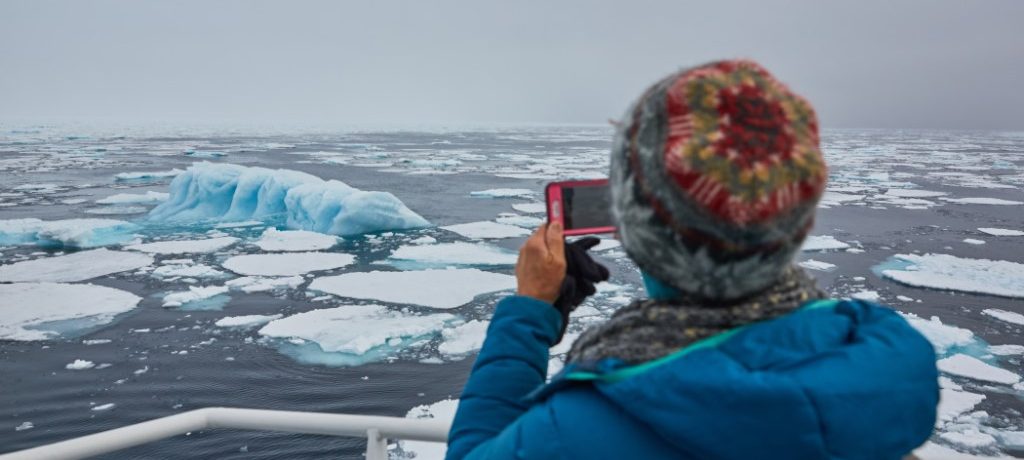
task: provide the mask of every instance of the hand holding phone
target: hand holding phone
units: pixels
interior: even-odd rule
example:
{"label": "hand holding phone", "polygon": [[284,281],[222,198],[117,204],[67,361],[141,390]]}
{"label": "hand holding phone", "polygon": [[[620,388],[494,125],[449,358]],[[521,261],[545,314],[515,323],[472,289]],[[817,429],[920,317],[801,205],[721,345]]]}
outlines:
{"label": "hand holding phone", "polygon": [[545,191],[548,217],[548,222],[561,222],[566,236],[607,233],[615,233],[615,226],[611,213],[611,199],[608,179],[598,179],[596,180],[565,181],[548,184]]}

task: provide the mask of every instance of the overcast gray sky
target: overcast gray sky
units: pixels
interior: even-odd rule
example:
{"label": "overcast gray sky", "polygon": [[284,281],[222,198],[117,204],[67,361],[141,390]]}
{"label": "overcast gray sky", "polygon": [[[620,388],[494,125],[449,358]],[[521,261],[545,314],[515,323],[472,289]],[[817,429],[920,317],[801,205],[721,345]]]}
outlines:
{"label": "overcast gray sky", "polygon": [[822,1],[503,1],[28,1],[0,1],[0,119],[58,119],[138,121],[338,123],[561,122],[599,123],[621,115],[630,101],[649,84],[677,68],[719,58],[754,57],[815,104],[825,127],[916,127],[1024,129],[1024,0]]}

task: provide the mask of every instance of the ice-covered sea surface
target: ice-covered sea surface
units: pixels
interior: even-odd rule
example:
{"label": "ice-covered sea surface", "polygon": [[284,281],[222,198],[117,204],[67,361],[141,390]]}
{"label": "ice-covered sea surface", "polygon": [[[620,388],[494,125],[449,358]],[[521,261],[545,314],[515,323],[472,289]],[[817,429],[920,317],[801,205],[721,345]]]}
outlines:
{"label": "ice-covered sea surface", "polygon": [[[0,275],[0,328],[0,452],[25,448],[201,407],[229,406],[420,417],[450,417],[497,300],[508,292],[517,248],[543,215],[543,186],[547,181],[605,176],[611,132],[607,127],[540,127],[257,134],[244,130],[178,129],[111,129],[0,125]],[[829,131],[823,136],[832,178],[815,226],[800,258],[824,288],[837,296],[876,300],[898,309],[935,344],[943,372],[940,422],[922,458],[947,458],[953,452],[979,456],[1024,455],[1024,324],[1024,204],[1024,133],[893,131]],[[362,458],[362,440],[234,431],[197,432],[126,451],[112,458]],[[612,283],[573,313],[568,338],[552,352],[551,371],[559,368],[572,338],[642,293],[638,272],[621,247],[608,240],[597,254],[612,270]],[[435,459],[444,447],[410,442],[397,445],[395,456]]]}

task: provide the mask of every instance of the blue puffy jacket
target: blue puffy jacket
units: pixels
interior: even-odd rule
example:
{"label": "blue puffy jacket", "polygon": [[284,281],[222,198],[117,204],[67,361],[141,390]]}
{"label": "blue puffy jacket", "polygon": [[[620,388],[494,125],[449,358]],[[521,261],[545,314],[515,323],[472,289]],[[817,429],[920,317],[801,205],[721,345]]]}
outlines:
{"label": "blue puffy jacket", "polygon": [[611,358],[585,368],[571,364],[545,385],[549,351],[562,321],[554,308],[545,302],[512,295],[498,304],[485,341],[463,392],[451,431],[447,459],[763,459],[899,459],[928,439],[934,426],[939,393],[933,347],[895,311],[862,301],[817,301],[785,316],[717,335],[660,359],[632,367]]}

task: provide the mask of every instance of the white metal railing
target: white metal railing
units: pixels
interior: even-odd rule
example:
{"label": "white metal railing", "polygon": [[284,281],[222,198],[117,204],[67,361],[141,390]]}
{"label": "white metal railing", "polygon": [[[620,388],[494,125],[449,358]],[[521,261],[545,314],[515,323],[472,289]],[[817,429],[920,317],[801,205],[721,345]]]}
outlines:
{"label": "white metal railing", "polygon": [[230,408],[218,408],[199,409],[68,440],[15,452],[0,455],[0,460],[33,459],[79,459],[107,453],[202,429],[227,428],[367,438],[366,460],[387,460],[387,442],[388,438],[437,442],[446,442],[450,421],[430,419],[410,419],[395,417]]}

